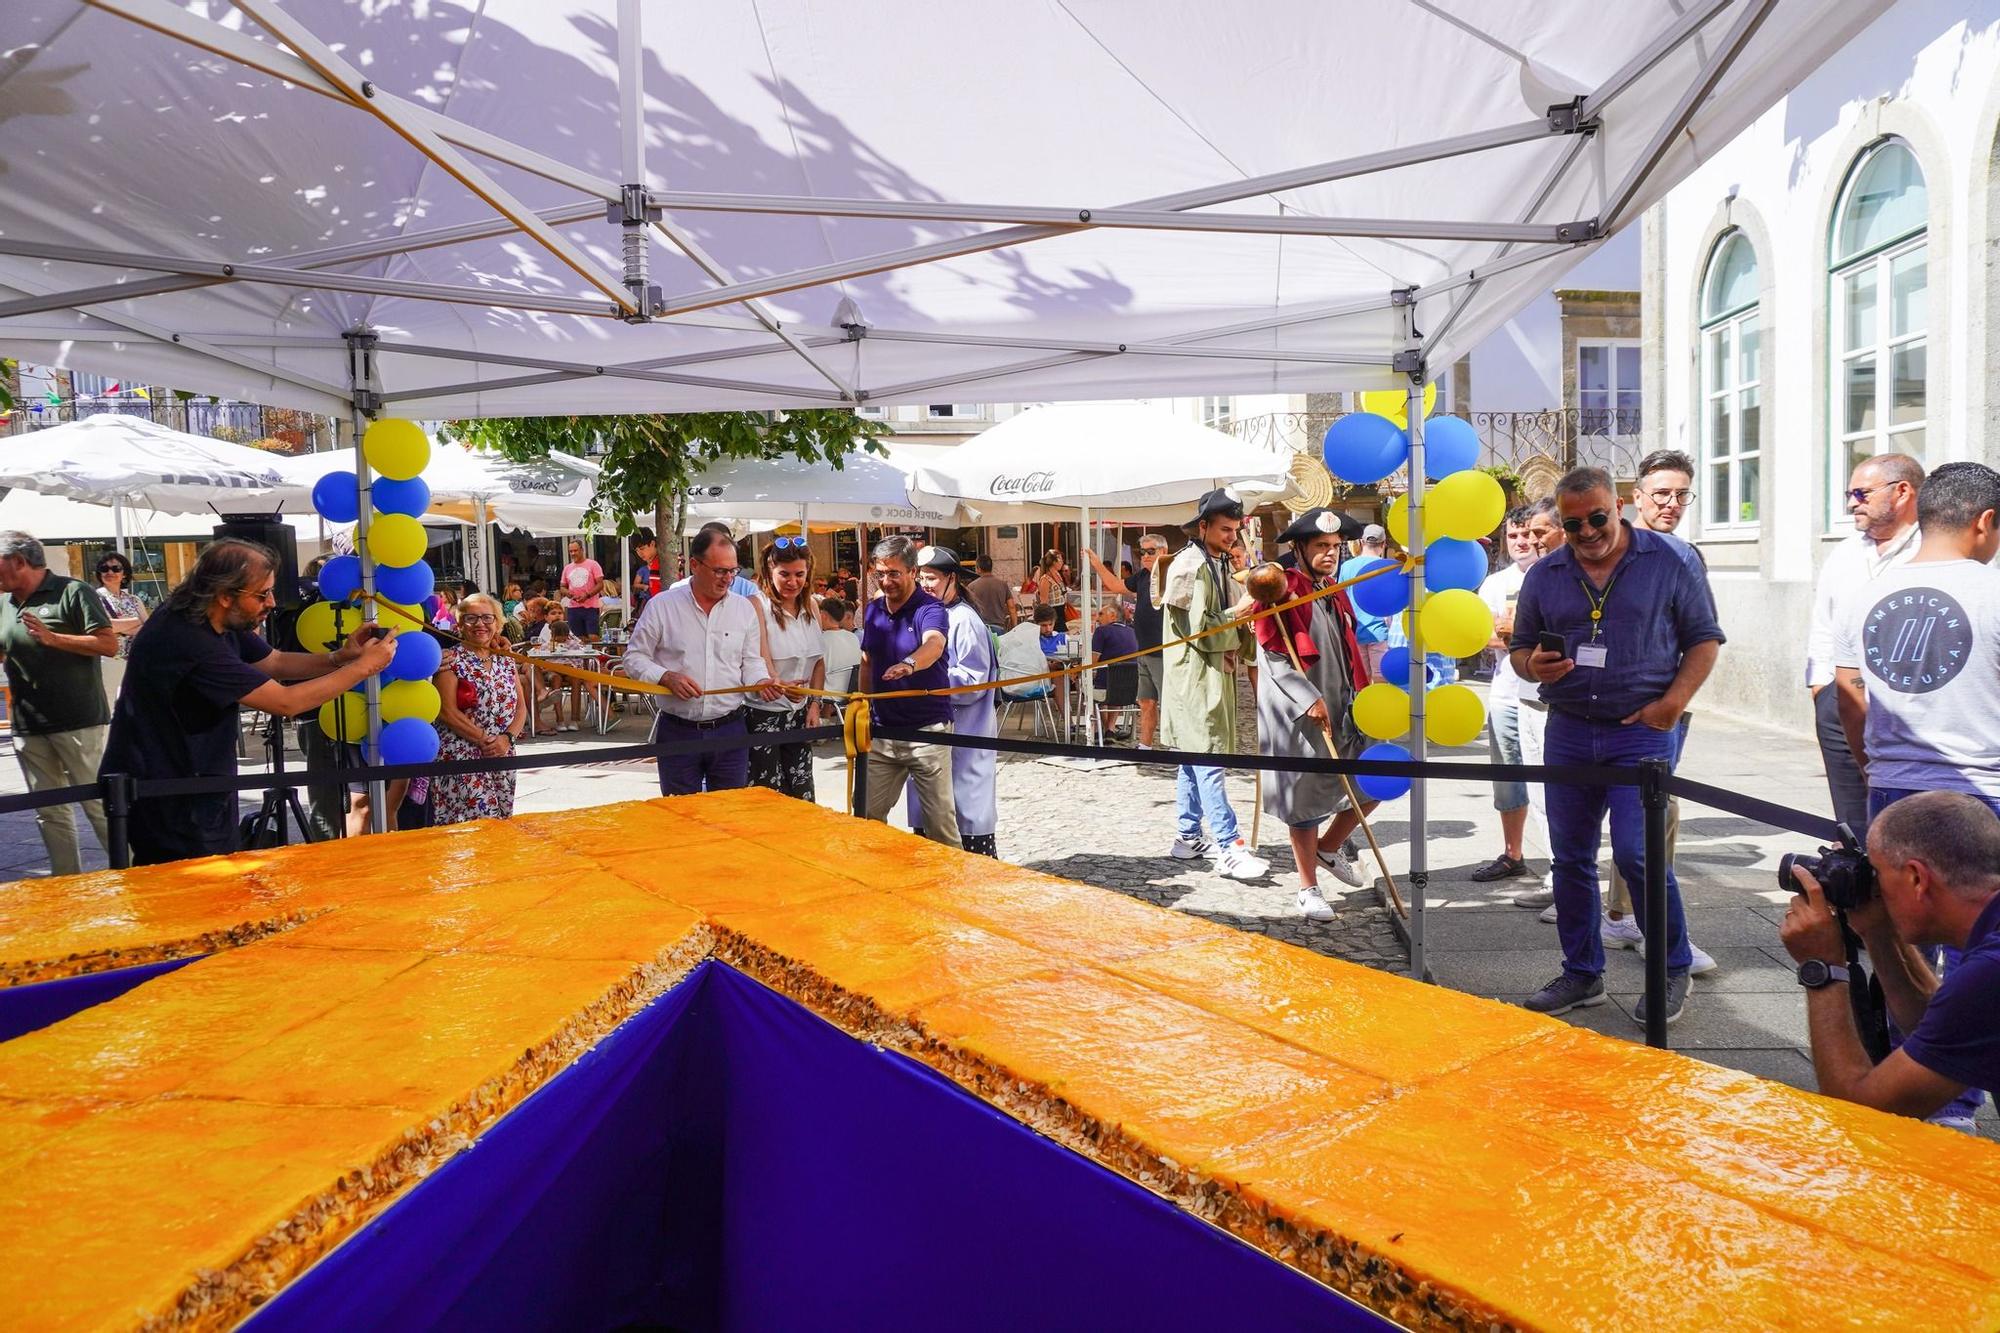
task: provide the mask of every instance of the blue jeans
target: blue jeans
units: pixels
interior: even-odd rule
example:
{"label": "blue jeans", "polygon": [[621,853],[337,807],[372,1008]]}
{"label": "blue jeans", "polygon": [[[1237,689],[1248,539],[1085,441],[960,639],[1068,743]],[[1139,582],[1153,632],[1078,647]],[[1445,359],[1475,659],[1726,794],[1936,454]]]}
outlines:
{"label": "blue jeans", "polygon": [[[1603,974],[1604,954],[1600,930],[1601,899],[1597,867],[1602,820],[1609,807],[1613,860],[1632,892],[1635,918],[1643,930],[1645,921],[1644,814],[1637,787],[1582,786],[1551,782],[1544,787],[1552,853],[1555,904],[1566,972],[1592,977]],[[1643,724],[1585,720],[1551,709],[1546,728],[1544,763],[1553,766],[1632,765],[1645,758],[1677,762],[1681,731],[1660,732]],[[1682,901],[1672,863],[1666,867],[1669,973],[1684,973],[1692,966]]]}
{"label": "blue jeans", "polygon": [[747,724],[740,709],[735,717],[712,728],[703,728],[670,714],[658,714],[654,736],[660,741],[677,740],[741,738],[745,748],[691,754],[659,755],[656,760],[662,795],[672,796],[741,788],[748,786],[749,749]]}
{"label": "blue jeans", "polygon": [[[1927,1119],[1942,1122],[1956,1128],[1970,1129],[1970,1123],[1985,1100],[1983,1090],[1969,1087],[1965,1092]],[[1920,790],[1870,786],[1867,792],[1867,812],[1869,824],[1889,805]],[[1934,971],[1945,973],[1960,962],[1960,951],[1945,946],[1922,950]],[[1887,1021],[1892,1049],[1901,1047],[1905,1036],[1892,1017]],[[1983,801],[2000,817],[2000,801],[1982,796]],[[1865,846],[1865,830],[1855,830],[1862,836]]]}
{"label": "blue jeans", "polygon": [[1225,847],[1235,842],[1239,835],[1237,821],[1225,795],[1223,770],[1219,767],[1180,765],[1177,772],[1176,789],[1178,832],[1183,841],[1194,842],[1202,838],[1205,824],[1216,843]]}

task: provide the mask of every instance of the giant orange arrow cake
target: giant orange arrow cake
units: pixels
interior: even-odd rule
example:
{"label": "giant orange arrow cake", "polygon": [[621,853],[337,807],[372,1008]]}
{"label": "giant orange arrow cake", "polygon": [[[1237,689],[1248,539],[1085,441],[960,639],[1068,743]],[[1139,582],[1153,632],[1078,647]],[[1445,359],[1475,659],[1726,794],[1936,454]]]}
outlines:
{"label": "giant orange arrow cake", "polygon": [[0,888],[0,981],[16,985],[191,955],[208,956],[0,1047],[0,1312],[10,1329],[233,1324],[711,955],[861,1037],[911,1054],[1025,1123],[1410,1327],[1764,1327],[1842,1322],[1915,1328],[2000,1328],[2000,1152],[1991,1145],[1337,961],[753,790],[548,815]]}

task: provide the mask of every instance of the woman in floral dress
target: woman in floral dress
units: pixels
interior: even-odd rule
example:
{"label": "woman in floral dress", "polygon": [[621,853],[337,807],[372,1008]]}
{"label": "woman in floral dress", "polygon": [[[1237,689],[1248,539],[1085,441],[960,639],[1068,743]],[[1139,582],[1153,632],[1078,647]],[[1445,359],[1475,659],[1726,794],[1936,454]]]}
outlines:
{"label": "woman in floral dress", "polygon": [[[515,663],[496,649],[504,642],[501,632],[503,613],[498,601],[483,593],[465,597],[458,606],[461,644],[447,651],[434,681],[442,701],[437,726],[441,736],[439,760],[454,761],[510,755],[526,721]],[[511,816],[515,792],[515,774],[509,772],[445,776],[433,780],[434,824]]]}

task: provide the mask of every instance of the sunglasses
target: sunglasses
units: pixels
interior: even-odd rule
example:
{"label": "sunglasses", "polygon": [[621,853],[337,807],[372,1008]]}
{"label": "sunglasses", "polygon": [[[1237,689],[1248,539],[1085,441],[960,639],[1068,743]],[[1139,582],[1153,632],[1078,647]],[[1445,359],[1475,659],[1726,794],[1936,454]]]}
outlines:
{"label": "sunglasses", "polygon": [[804,551],[807,547],[807,538],[803,536],[783,536],[773,539],[772,544],[773,549],[780,551],[790,550],[794,549]]}
{"label": "sunglasses", "polygon": [[1580,532],[1587,522],[1591,528],[1601,530],[1609,524],[1611,516],[1607,511],[1597,510],[1592,512],[1585,518],[1568,517],[1562,520],[1561,527],[1565,533],[1574,535]]}
{"label": "sunglasses", "polygon": [[1898,482],[1880,483],[1871,487],[1860,487],[1850,489],[1845,493],[1848,499],[1857,504],[1865,504],[1871,495],[1877,491],[1892,486],[1906,483]]}
{"label": "sunglasses", "polygon": [[113,573],[125,574],[130,570],[124,566],[115,564],[99,565],[96,571],[99,575]]}

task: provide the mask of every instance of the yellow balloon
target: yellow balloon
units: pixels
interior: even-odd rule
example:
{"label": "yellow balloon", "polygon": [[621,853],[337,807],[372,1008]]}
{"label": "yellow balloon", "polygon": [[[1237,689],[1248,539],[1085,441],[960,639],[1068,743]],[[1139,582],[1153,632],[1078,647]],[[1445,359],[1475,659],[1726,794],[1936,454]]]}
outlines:
{"label": "yellow balloon", "polygon": [[1425,692],[1425,735],[1430,742],[1444,746],[1461,746],[1469,744],[1479,736],[1485,721],[1485,706],[1477,693],[1462,684],[1450,684]]}
{"label": "yellow balloon", "polygon": [[386,629],[397,632],[418,632],[427,620],[422,606],[391,603],[384,603],[377,608],[377,621]]}
{"label": "yellow balloon", "polygon": [[411,565],[422,559],[428,547],[428,538],[421,524],[414,518],[404,515],[376,515],[370,524],[367,540],[369,550],[378,564],[397,567]]}
{"label": "yellow balloon", "polygon": [[1488,536],[1499,526],[1505,516],[1505,494],[1499,483],[1490,474],[1474,469],[1467,469],[1452,474],[1436,484],[1427,494],[1424,511],[1424,535],[1426,542],[1441,536],[1472,541]]}
{"label": "yellow balloon", "polygon": [[[1360,394],[1360,410],[1390,417],[1399,427],[1408,428],[1408,395],[1406,389],[1365,391]],[[1437,396],[1437,387],[1435,381],[1425,384],[1423,395],[1423,409],[1426,419],[1432,414]]]}
{"label": "yellow balloon", "polygon": [[1484,601],[1474,592],[1462,589],[1453,589],[1429,595],[1422,605],[1420,616],[1425,649],[1452,658],[1465,658],[1479,653],[1491,639],[1493,630],[1492,614]]}
{"label": "yellow balloon", "polygon": [[[337,642],[334,613],[335,604],[323,600],[309,605],[299,615],[295,628],[302,647],[309,652],[326,652]],[[359,612],[349,608],[344,617],[344,623],[351,629],[360,623]]]}
{"label": "yellow balloon", "polygon": [[[408,480],[418,476],[426,466],[430,455],[430,444],[422,429],[416,423],[406,420],[384,418],[370,424],[363,437],[363,454],[370,467],[379,475],[396,480]],[[405,560],[384,562],[398,565],[412,563]]]}
{"label": "yellow balloon", "polygon": [[329,739],[351,743],[360,743],[366,737],[366,703],[363,696],[349,691],[320,706],[318,713],[318,722],[323,732]]}
{"label": "yellow balloon", "polygon": [[1411,723],[1411,707],[1409,697],[1403,689],[1389,683],[1375,683],[1365,687],[1355,695],[1352,707],[1356,727],[1367,736],[1381,740],[1394,740],[1407,734]]}
{"label": "yellow balloon", "polygon": [[1403,495],[1393,501],[1385,517],[1385,526],[1390,536],[1396,544],[1406,550],[1409,546],[1408,535],[1408,495]]}
{"label": "yellow balloon", "polygon": [[441,710],[441,699],[435,686],[429,680],[404,680],[385,685],[381,691],[381,715],[385,723],[413,717],[428,723],[435,722]]}

